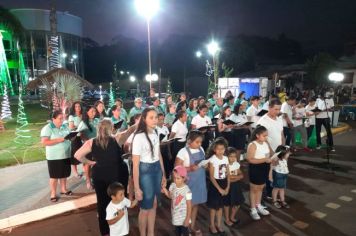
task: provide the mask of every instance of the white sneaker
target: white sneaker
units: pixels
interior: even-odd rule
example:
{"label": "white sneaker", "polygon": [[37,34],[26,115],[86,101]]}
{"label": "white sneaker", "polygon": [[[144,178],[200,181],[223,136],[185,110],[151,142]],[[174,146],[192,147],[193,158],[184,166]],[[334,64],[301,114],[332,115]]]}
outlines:
{"label": "white sneaker", "polygon": [[253,220],[260,220],[261,219],[256,209],[257,208],[251,208],[250,215],[251,216]]}
{"label": "white sneaker", "polygon": [[271,213],[267,210],[261,205],[260,204],[257,208],[258,213],[262,214],[260,215],[266,216],[270,214]]}

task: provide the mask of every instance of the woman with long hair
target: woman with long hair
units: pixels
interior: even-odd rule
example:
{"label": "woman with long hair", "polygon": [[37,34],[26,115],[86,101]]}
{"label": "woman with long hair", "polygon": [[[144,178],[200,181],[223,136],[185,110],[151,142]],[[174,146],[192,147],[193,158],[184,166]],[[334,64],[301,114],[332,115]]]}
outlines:
{"label": "woman with long hair", "polygon": [[107,115],[105,109],[105,104],[101,101],[99,100],[94,103],[94,106],[96,110],[96,118],[99,118],[101,120],[106,117],[107,117]]}
{"label": "woman with long hair", "polygon": [[154,229],[156,214],[156,210],[161,191],[161,188],[166,186],[166,182],[165,173],[162,156],[160,152],[160,145],[159,138],[155,130],[158,120],[156,111],[152,108],[146,108],[143,112],[136,131],[133,137],[132,146],[133,177],[135,193],[135,198],[140,201],[140,210],[138,219],[140,234],[141,236],[150,235],[154,235]]}
{"label": "woman with long hair", "polygon": [[[90,106],[85,110],[87,111],[83,114],[83,118],[81,122],[78,126],[77,131],[81,132],[80,133],[81,139],[84,142],[88,140],[97,136],[97,126],[99,122],[99,118],[95,118],[96,114],[96,110],[94,106]],[[88,189],[92,189],[92,186],[90,174],[90,166],[84,163],[83,167],[86,180],[86,185]],[[90,155],[89,153],[87,159],[91,159]]]}
{"label": "woman with long hair", "polygon": [[[107,189],[110,184],[114,182],[118,182],[125,186],[125,190],[127,189],[128,179],[128,168],[122,158],[122,153],[121,146],[123,142],[120,135],[113,136],[112,132],[113,130],[113,124],[110,119],[103,119],[98,125],[97,132],[97,136],[86,141],[82,147],[75,153],[75,158],[80,161],[88,165],[92,166],[92,176],[97,199],[97,204],[98,218],[100,231],[102,235],[109,235],[110,232],[108,224],[106,220],[106,208],[111,199],[107,193]],[[89,160],[85,157],[91,152],[92,160]]]}
{"label": "woman with long hair", "polygon": [[[238,157],[239,158],[241,154],[245,149],[246,147],[247,137],[250,133],[250,130],[248,126],[242,125],[238,125],[240,126],[234,126],[233,131],[232,129],[233,139],[233,147],[236,148]],[[243,123],[248,122],[247,116],[246,115],[243,111],[244,106],[241,104],[235,106],[233,113],[230,118],[230,119],[236,123]]]}
{"label": "woman with long hair", "polygon": [[187,123],[188,129],[190,128],[191,122],[194,117],[198,114],[198,100],[195,98],[191,98],[193,99],[190,99],[188,108],[186,110],[187,116],[188,114],[188,119]]}
{"label": "woman with long hair", "polygon": [[231,109],[229,106],[225,106],[227,107],[224,107],[217,122],[217,125],[218,133],[228,141],[229,146],[234,146],[234,141],[232,132],[233,124],[224,124],[224,121],[230,120],[231,113],[232,115]]}
{"label": "woman with long hair", "polygon": [[[78,101],[72,104],[69,115],[68,120],[70,130],[71,130],[75,131],[78,127],[81,121],[82,121],[83,111],[84,113],[83,108],[80,102]],[[73,139],[71,141],[71,163],[73,172],[75,176],[81,178],[82,176],[83,175],[78,173],[78,169],[77,166],[81,163],[76,159],[74,157],[74,153],[82,146],[82,142],[80,138],[80,134]]]}
{"label": "woman with long hair", "polygon": [[165,114],[168,114],[169,112],[169,106],[172,104],[174,104],[172,95],[171,94],[167,94],[165,98],[165,102],[161,104],[161,107]]}

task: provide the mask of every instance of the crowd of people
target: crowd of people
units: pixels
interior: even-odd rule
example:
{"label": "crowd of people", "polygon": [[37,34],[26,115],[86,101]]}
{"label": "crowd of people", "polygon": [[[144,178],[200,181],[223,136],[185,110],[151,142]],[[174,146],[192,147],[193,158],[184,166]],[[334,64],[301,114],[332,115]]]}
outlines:
{"label": "crowd of people", "polygon": [[[55,202],[59,201],[56,191],[58,181],[61,186],[60,194],[73,195],[72,191],[68,189],[66,180],[71,174],[71,169],[75,177],[82,178],[83,174],[77,168],[82,162],[87,189],[94,189],[97,197],[97,207],[99,226],[102,235],[129,235],[129,226],[127,208],[132,208],[138,204],[140,209],[138,219],[140,235],[154,235],[156,209],[163,194],[171,200],[171,220],[177,235],[198,235],[203,232],[196,225],[199,208],[204,204],[209,208],[210,216],[209,232],[214,235],[224,235],[223,223],[228,227],[233,227],[239,223],[238,210],[245,201],[242,188],[242,181],[245,177],[240,164],[243,154],[248,163],[250,216],[256,221],[271,213],[262,204],[263,191],[271,199],[275,208],[290,208],[285,199],[286,182],[289,171],[287,161],[291,153],[302,150],[309,152],[308,139],[316,126],[318,149],[321,144],[320,133],[322,124],[328,132],[328,145],[334,151],[328,112],[334,107],[330,97],[311,98],[307,101],[287,96],[282,104],[279,97],[272,95],[265,103],[259,95],[252,96],[246,101],[244,90],[235,98],[230,91],[223,97],[219,97],[217,92],[211,93],[209,99],[204,97],[192,98],[188,101],[185,93],[181,93],[178,101],[173,101],[172,95],[167,95],[163,104],[155,95],[155,91],[151,90],[150,95],[145,101],[141,98],[135,98],[133,107],[127,112],[124,108],[122,99],[117,99],[114,105],[107,110],[103,101],[97,101],[94,105],[84,108],[81,102],[73,103],[69,113],[54,110],[51,121],[41,131],[42,142],[46,147],[46,155],[50,179],[50,201]],[[295,133],[300,133],[302,138],[302,147],[298,147],[295,141]]]}

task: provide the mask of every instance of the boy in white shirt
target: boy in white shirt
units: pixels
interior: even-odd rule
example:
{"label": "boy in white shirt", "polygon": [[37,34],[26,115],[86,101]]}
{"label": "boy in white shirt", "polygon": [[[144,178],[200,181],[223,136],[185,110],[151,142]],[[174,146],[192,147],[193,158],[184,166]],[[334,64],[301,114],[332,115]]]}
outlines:
{"label": "boy in white shirt", "polygon": [[107,190],[108,194],[112,199],[106,209],[106,219],[109,225],[110,229],[110,236],[123,236],[129,234],[129,224],[127,208],[134,208],[137,204],[137,200],[131,201],[125,197],[125,189],[123,185],[117,182],[113,182],[115,183],[110,184]]}
{"label": "boy in white shirt", "polygon": [[252,96],[250,100],[251,102],[251,106],[246,110],[246,114],[248,119],[248,121],[254,122],[251,126],[252,128],[256,128],[257,123],[260,118],[258,115],[257,117],[257,115],[260,110],[259,106],[260,100],[261,99],[257,96]]}
{"label": "boy in white shirt", "polygon": [[295,147],[296,145],[295,140],[295,136],[298,131],[301,135],[303,147],[304,151],[309,152],[311,151],[308,147],[307,145],[308,141],[307,131],[305,126],[304,125],[303,118],[306,118],[306,110],[302,101],[300,100],[294,109],[295,111],[293,118],[294,123],[292,141],[292,146]]}
{"label": "boy in white shirt", "polygon": [[330,120],[332,113],[331,113],[334,107],[334,102],[332,98],[325,98],[321,96],[322,97],[317,99],[316,104],[317,108],[322,111],[316,113],[316,125],[317,145],[317,149],[321,149],[321,134],[320,136],[321,130],[321,128],[323,125],[327,133],[327,141],[329,148],[330,146],[331,151],[335,151],[333,143],[333,138],[331,130],[331,122]]}
{"label": "boy in white shirt", "polygon": [[295,104],[296,99],[293,97],[288,97],[286,101],[282,104],[281,108],[281,112],[283,116],[283,130],[286,141],[285,140],[286,145],[290,145],[291,140],[293,136],[293,122],[292,118],[293,114],[293,107]]}

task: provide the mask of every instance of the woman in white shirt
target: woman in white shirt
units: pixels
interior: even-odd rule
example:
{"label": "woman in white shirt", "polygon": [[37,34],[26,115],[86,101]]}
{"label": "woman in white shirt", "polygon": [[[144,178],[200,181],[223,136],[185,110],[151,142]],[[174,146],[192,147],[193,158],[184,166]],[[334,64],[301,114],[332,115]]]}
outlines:
{"label": "woman in white shirt", "polygon": [[159,138],[157,134],[154,130],[156,127],[158,119],[157,116],[157,112],[152,108],[146,108],[142,113],[142,115],[136,131],[133,138],[132,148],[133,176],[135,192],[135,198],[140,201],[140,210],[138,219],[140,234],[143,235],[154,235],[154,228],[156,213],[157,203],[159,199],[161,188],[166,186],[165,172],[159,144]]}
{"label": "woman in white shirt", "polygon": [[306,107],[306,114],[308,118],[307,126],[307,130],[308,140],[311,137],[313,130],[315,126],[315,115],[313,111],[316,107],[316,99],[313,97],[309,99],[309,103]]}
{"label": "woman in white shirt", "polygon": [[[211,125],[212,123],[211,119],[207,116],[208,108],[205,104],[198,106],[198,115],[195,116],[192,120],[191,124],[191,128],[192,130],[197,129],[199,129],[205,126]],[[213,137],[213,131],[209,129],[204,129],[206,130],[201,130],[205,135],[202,145],[203,149],[206,150],[208,149],[210,139]]]}
{"label": "woman in white shirt", "polygon": [[177,140],[175,140],[172,146],[172,156],[175,162],[175,159],[179,150],[186,146],[186,138],[188,134],[187,122],[188,116],[186,112],[182,110],[177,113],[177,118],[178,120],[173,124],[169,138],[169,139],[176,138],[180,138]]}
{"label": "woman in white shirt", "polygon": [[[247,136],[248,134],[249,136],[250,132],[249,126],[241,125],[233,127],[233,139],[234,141],[232,145],[231,144],[229,145],[237,149],[238,157],[239,158],[241,154],[245,149],[247,140]],[[236,105],[230,119],[236,123],[243,123],[248,122],[247,116],[246,115],[243,111],[245,106],[243,104]]]}

